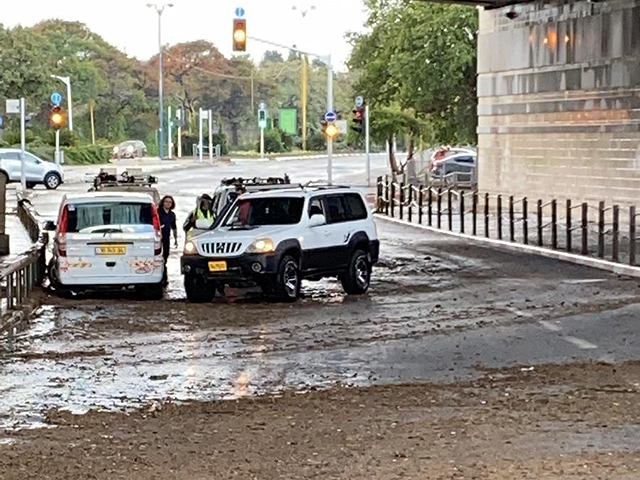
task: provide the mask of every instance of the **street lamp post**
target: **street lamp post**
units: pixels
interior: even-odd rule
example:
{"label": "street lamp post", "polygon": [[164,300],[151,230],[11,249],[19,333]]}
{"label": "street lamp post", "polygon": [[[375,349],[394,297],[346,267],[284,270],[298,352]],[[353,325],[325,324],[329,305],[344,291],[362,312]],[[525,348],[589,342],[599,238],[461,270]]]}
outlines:
{"label": "street lamp post", "polygon": [[158,37],[159,59],[159,137],[158,141],[159,149],[159,157],[163,159],[164,133],[164,123],[163,100],[163,52],[161,32],[161,22],[162,14],[166,7],[173,7],[172,3],[161,4],[149,3],[148,2],[147,7],[155,9],[158,15]]}
{"label": "street lamp post", "polygon": [[71,81],[69,76],[63,76],[51,75],[51,77],[59,80],[65,84],[67,88],[67,100],[68,110],[69,130],[73,132],[73,122],[71,90]]}

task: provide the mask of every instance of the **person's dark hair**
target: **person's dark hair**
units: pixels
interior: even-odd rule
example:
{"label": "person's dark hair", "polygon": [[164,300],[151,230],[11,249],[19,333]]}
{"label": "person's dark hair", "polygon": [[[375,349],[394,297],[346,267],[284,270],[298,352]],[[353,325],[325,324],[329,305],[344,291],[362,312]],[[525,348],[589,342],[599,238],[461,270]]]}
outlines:
{"label": "person's dark hair", "polygon": [[169,195],[165,195],[161,200],[159,206],[159,208],[163,208],[164,202],[166,199],[170,199],[171,200],[171,204],[170,211],[174,210],[175,206],[176,206],[175,201],[173,197]]}

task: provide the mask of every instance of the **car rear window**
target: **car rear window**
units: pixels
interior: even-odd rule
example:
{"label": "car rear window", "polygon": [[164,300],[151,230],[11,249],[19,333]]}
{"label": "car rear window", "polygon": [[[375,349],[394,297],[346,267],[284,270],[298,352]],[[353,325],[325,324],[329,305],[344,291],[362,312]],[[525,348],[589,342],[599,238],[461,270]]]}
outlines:
{"label": "car rear window", "polygon": [[366,207],[360,195],[353,193],[349,193],[344,195],[345,201],[347,205],[347,220],[359,220],[366,219],[368,215]]}
{"label": "car rear window", "polygon": [[151,204],[119,202],[106,202],[104,203],[96,203],[75,205],[71,204],[67,206],[68,212],[68,226],[67,231],[71,233],[89,233],[96,230],[96,227],[111,226],[137,226],[136,231],[153,231],[153,213]]}

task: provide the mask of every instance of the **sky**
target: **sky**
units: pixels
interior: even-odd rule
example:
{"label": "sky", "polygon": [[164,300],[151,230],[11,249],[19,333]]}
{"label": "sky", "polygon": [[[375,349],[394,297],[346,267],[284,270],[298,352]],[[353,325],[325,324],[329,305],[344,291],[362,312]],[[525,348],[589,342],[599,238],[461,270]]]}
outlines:
{"label": "sky", "polygon": [[[225,56],[231,56],[232,22],[237,7],[242,7],[245,11],[248,35],[284,45],[294,45],[303,50],[323,55],[331,54],[336,70],[346,70],[344,63],[349,56],[350,46],[345,39],[345,33],[352,31],[362,31],[366,16],[362,0],[170,0],[175,6],[167,8],[162,16],[162,41],[164,45],[201,39],[212,41]],[[53,18],[82,22],[109,42],[125,52],[142,60],[149,58],[158,51],[157,13],[146,6],[148,0],[23,0],[11,2],[2,9],[0,22],[9,28],[17,25],[31,26],[42,20]],[[274,48],[249,39],[246,51],[258,62],[264,51]],[[303,18],[301,12],[307,10],[307,15]],[[285,56],[287,50],[281,50]]]}

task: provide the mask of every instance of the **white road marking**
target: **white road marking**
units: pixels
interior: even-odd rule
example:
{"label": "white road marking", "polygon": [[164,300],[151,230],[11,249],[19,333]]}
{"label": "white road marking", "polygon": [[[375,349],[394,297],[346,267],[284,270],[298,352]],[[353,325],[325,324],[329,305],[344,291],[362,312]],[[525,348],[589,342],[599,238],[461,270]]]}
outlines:
{"label": "white road marking", "polygon": [[546,329],[550,331],[557,332],[561,330],[561,327],[553,323],[544,320],[539,322],[540,325]]}
{"label": "white road marking", "polygon": [[573,280],[565,280],[560,283],[571,284],[582,284],[599,283],[607,281],[606,279],[577,279]]}
{"label": "white road marking", "polygon": [[566,341],[576,346],[581,349],[594,349],[598,348],[597,345],[591,343],[583,339],[571,336],[564,336],[560,338],[562,338]]}
{"label": "white road marking", "polygon": [[534,316],[533,314],[519,310],[515,308],[508,308],[507,310],[515,314],[519,317],[521,317],[530,318]]}

